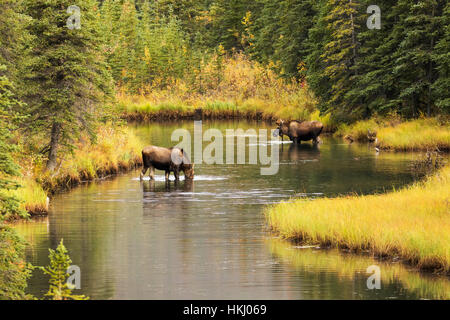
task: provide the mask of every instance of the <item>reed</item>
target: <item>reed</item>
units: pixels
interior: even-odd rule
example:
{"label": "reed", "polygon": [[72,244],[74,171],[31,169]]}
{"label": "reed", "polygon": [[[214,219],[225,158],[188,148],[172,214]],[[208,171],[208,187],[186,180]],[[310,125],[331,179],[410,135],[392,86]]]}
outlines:
{"label": "reed", "polygon": [[446,166],[437,173],[425,181],[416,183],[403,189],[380,195],[352,196],[346,196],[313,200],[297,200],[291,203],[284,202],[268,208],[265,212],[266,221],[270,227],[284,238],[302,242],[317,244],[349,249],[358,252],[367,250],[378,256],[399,257],[411,264],[421,269],[430,269],[450,274],[450,229],[449,210],[450,166]]}

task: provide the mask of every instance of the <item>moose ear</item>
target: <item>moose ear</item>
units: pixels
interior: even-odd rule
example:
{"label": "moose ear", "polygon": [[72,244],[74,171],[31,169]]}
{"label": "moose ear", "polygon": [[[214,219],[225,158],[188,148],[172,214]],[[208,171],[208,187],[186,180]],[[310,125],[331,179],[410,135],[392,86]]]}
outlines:
{"label": "moose ear", "polygon": [[184,149],[182,147],[181,152],[182,156],[184,153]]}

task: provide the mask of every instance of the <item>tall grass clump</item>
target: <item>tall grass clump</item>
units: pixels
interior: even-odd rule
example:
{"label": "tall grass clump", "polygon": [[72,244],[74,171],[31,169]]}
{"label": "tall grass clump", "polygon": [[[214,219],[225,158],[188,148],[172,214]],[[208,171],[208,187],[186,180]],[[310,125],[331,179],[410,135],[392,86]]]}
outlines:
{"label": "tall grass clump", "polygon": [[297,200],[292,203],[282,203],[268,208],[265,212],[266,219],[270,227],[284,238],[303,242],[333,246],[357,251],[368,250],[376,255],[393,257],[397,256],[421,269],[431,269],[450,274],[450,227],[449,210],[450,166],[446,166],[433,176],[426,180],[400,190],[381,195],[353,196],[344,196],[336,198],[327,198],[315,200]]}
{"label": "tall grass clump", "polygon": [[430,150],[434,150],[438,149],[442,151],[450,151],[450,123],[446,122],[447,121],[442,122],[434,118],[430,118],[428,119],[419,119],[402,123],[394,127],[390,126],[384,127],[379,129],[378,134],[379,147],[383,149],[389,149],[397,151],[409,151]]}
{"label": "tall grass clump", "polygon": [[360,142],[377,141],[377,146],[382,149],[397,151],[425,151],[430,150],[450,151],[450,124],[447,120],[443,120],[436,118],[426,118],[404,121],[395,116],[384,118],[374,118],[367,120],[362,120],[350,125],[345,124],[341,125],[335,133],[336,136],[340,136],[352,140]]}
{"label": "tall grass clump", "polygon": [[362,120],[350,125],[346,124],[342,124],[335,133],[336,136],[343,137],[359,142],[368,142],[371,136],[379,131],[379,128],[384,125],[380,120],[376,119],[371,119],[367,120]]}
{"label": "tall grass clump", "polygon": [[60,189],[67,189],[82,182],[89,181],[132,169],[141,164],[142,161],[141,156],[142,145],[140,141],[131,130],[125,127],[116,127],[109,125],[98,128],[96,141],[92,141],[87,138],[81,139],[76,143],[73,153],[69,153],[62,157],[55,172],[51,173],[41,170],[38,174],[38,180],[43,185],[44,189],[50,192],[54,192]]}
{"label": "tall grass clump", "polygon": [[20,188],[14,191],[17,197],[22,200],[22,206],[26,211],[32,215],[38,215],[47,213],[48,211],[49,202],[47,194],[39,184],[31,177],[23,177],[18,181],[21,186]]}

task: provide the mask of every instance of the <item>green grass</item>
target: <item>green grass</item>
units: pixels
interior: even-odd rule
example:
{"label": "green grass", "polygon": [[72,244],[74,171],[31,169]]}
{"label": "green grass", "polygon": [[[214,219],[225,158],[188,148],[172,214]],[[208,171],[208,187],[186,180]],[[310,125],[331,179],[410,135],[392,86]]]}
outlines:
{"label": "green grass", "polygon": [[355,141],[360,142],[368,142],[369,138],[368,137],[368,132],[375,132],[377,133],[379,129],[382,124],[378,121],[374,119],[359,121],[351,125],[347,125],[345,124],[341,125],[335,133],[336,136],[345,137],[349,137]]}
{"label": "green grass", "polygon": [[269,226],[283,238],[310,243],[327,245],[359,251],[368,250],[374,254],[384,256],[398,256],[421,269],[431,269],[450,274],[450,221],[449,217],[450,209],[450,166],[447,166],[424,182],[417,183],[401,190],[381,195],[357,196],[346,196],[335,198],[326,198],[315,200],[297,200],[292,203],[282,203],[268,208],[265,212],[266,219]]}

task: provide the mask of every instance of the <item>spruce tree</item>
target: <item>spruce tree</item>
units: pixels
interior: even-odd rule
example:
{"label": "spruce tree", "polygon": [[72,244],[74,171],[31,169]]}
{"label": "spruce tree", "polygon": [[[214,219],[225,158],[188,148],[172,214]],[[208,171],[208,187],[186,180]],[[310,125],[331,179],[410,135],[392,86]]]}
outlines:
{"label": "spruce tree", "polygon": [[14,97],[12,91],[12,86],[7,77],[1,75],[6,70],[5,66],[0,66],[0,216],[0,220],[11,218],[15,216],[27,217],[27,213],[20,207],[20,201],[10,192],[19,188],[19,184],[13,179],[20,174],[18,165],[14,161],[12,155],[19,148],[12,141],[12,133],[16,126],[15,122],[16,118],[14,109],[19,103]]}
{"label": "spruce tree", "polygon": [[69,276],[70,275],[66,272],[71,265],[72,261],[70,257],[66,248],[63,243],[63,239],[55,250],[49,248],[49,255],[50,263],[48,266],[39,268],[50,277],[49,282],[49,290],[46,294],[46,296],[53,300],[87,300],[88,298],[83,295],[73,295],[72,290],[67,283]]}
{"label": "spruce tree", "polygon": [[0,300],[17,300],[32,299],[33,297],[25,293],[27,286],[27,280],[30,279],[32,267],[25,262],[25,253],[26,243],[17,233],[14,229],[0,222]]}
{"label": "spruce tree", "polygon": [[397,85],[399,88],[399,99],[403,105],[410,106],[410,111],[409,116],[416,116],[420,113],[430,115],[434,104],[432,96],[432,87],[438,76],[435,64],[433,60],[435,46],[442,36],[443,31],[441,15],[446,1],[426,0],[415,2],[404,0],[400,0],[397,5],[401,9],[401,23],[396,24],[394,32],[400,33],[402,40],[393,56],[395,60],[395,66],[393,70]]}
{"label": "spruce tree", "polygon": [[221,44],[227,51],[234,49],[238,51],[243,51],[246,47],[242,40],[242,37],[245,31],[245,27],[242,22],[247,12],[252,10],[250,4],[243,0],[216,0],[211,7],[210,13],[213,21],[211,27],[213,35],[213,40],[216,45]]}
{"label": "spruce tree", "polygon": [[273,60],[281,63],[283,75],[288,79],[294,77],[299,78],[304,76],[306,57],[308,53],[307,45],[306,45],[315,12],[311,1],[307,0],[284,0],[279,3],[280,7],[280,15],[276,18],[281,22],[279,30],[279,36],[276,42],[274,43],[275,51]]}
{"label": "spruce tree", "polygon": [[[369,117],[374,114],[384,114],[397,109],[397,104],[393,99],[398,95],[398,91],[396,87],[395,79],[392,73],[395,63],[392,56],[398,47],[401,40],[398,35],[392,32],[398,16],[400,13],[392,8],[392,1],[386,0],[381,0],[376,4],[380,7],[381,13],[381,29],[369,29],[363,24],[360,32],[358,36],[358,40],[360,44],[359,51],[359,57],[356,68],[360,72],[354,76],[354,81],[346,96],[346,100],[348,104],[354,106],[359,104],[361,106],[359,114],[365,118]],[[369,1],[362,2],[361,10],[365,9],[373,2]],[[364,21],[368,19],[371,13],[369,13],[364,17]]]}
{"label": "spruce tree", "polygon": [[95,124],[97,119],[102,116],[101,104],[110,91],[111,81],[101,50],[101,40],[98,31],[98,10],[96,0],[81,0],[76,3],[81,11],[81,28],[69,28],[72,13],[68,13],[68,9],[74,2],[67,0],[25,0],[25,11],[33,19],[27,28],[33,37],[31,44],[31,54],[24,67],[28,71],[25,79],[27,86],[26,100],[29,106],[26,110],[30,116],[27,125],[29,132],[44,132],[49,142],[48,147],[48,159],[46,167],[50,172],[56,168],[58,153],[61,149],[71,150],[73,141],[79,137],[81,132],[88,132],[93,138],[95,131]]}
{"label": "spruce tree", "polygon": [[349,106],[345,98],[348,91],[354,83],[353,77],[358,74],[357,68],[355,68],[359,52],[359,44],[357,40],[357,35],[360,28],[360,22],[358,19],[358,11],[359,3],[355,0],[329,0],[326,5],[327,14],[324,18],[327,25],[328,30],[331,34],[331,39],[325,45],[321,57],[324,61],[325,65],[324,73],[329,79],[331,86],[330,99],[325,102],[325,108],[337,112],[350,113],[355,112],[359,106],[358,104]]}
{"label": "spruce tree", "polygon": [[435,103],[437,110],[438,111],[448,115],[450,114],[450,41],[450,3],[447,3],[444,8],[440,24],[443,26],[443,34],[440,40],[437,41],[434,50],[433,61],[436,66],[437,78],[432,87],[432,97]]}

